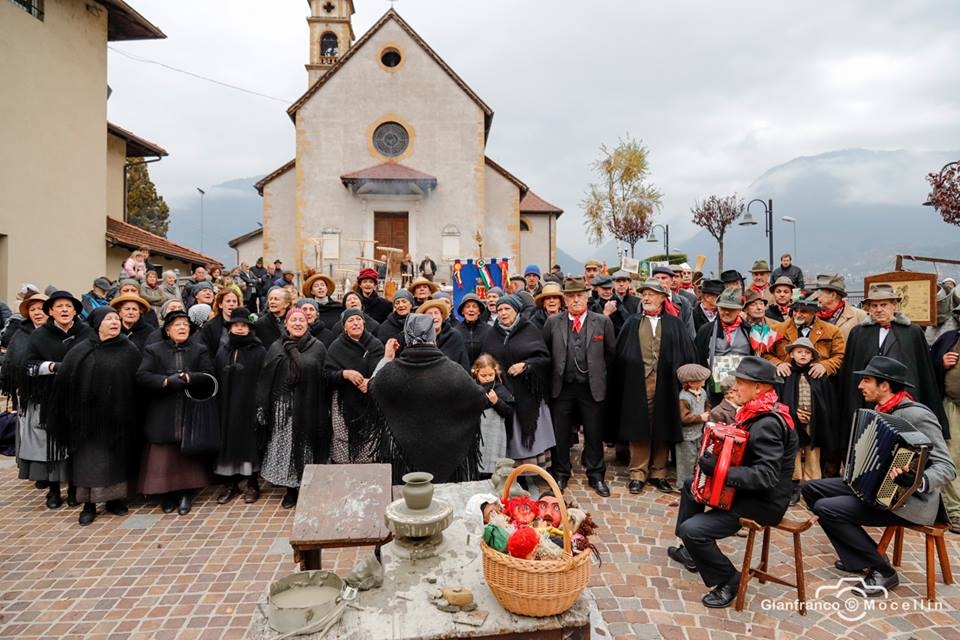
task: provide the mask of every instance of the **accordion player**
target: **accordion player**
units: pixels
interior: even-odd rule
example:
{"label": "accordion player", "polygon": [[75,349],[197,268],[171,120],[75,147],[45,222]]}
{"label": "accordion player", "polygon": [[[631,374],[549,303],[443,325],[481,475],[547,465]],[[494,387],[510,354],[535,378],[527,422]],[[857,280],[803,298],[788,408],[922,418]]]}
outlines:
{"label": "accordion player", "polygon": [[698,457],[710,452],[717,460],[713,475],[708,475],[701,471],[699,463],[695,466],[691,488],[694,499],[701,504],[725,510],[729,510],[733,503],[736,489],[725,486],[728,469],[741,465],[749,437],[749,432],[736,426],[719,423],[706,423]]}
{"label": "accordion player", "polygon": [[[856,496],[871,506],[884,510],[897,510],[920,486],[923,472],[933,443],[926,435],[903,418],[866,409],[859,409],[854,415],[843,479]],[[890,478],[891,469],[908,467],[916,473],[914,483],[907,487],[900,486]]]}

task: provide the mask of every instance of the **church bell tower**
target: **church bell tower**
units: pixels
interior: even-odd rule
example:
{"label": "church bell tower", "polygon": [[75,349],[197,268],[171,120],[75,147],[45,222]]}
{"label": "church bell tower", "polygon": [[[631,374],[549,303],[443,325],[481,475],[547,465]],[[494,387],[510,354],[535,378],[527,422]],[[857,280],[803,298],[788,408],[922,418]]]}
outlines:
{"label": "church bell tower", "polygon": [[332,67],[354,42],[355,38],[351,22],[352,16],[355,12],[353,0],[308,0],[312,14],[307,18],[310,36],[310,62],[305,65],[308,73],[308,87],[310,87]]}

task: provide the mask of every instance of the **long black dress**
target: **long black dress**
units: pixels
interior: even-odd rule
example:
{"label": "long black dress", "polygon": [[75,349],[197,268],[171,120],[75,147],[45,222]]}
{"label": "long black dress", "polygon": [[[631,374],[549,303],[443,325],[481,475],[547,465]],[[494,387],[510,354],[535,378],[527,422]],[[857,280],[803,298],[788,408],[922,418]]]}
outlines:
{"label": "long black dress", "polygon": [[218,396],[221,440],[217,458],[215,472],[223,477],[236,475],[251,476],[260,470],[256,414],[256,390],[266,351],[259,339],[253,333],[243,336],[230,334],[226,346],[218,352],[215,361],[216,376],[220,384],[220,390]]}
{"label": "long black dress", "polygon": [[343,370],[355,370],[369,379],[384,354],[384,345],[366,329],[358,341],[342,333],[333,343],[328,350],[325,366],[328,387],[331,391],[331,414],[332,428],[331,461],[337,463],[370,462],[374,457],[370,446],[366,446],[359,436],[372,418],[370,394],[362,393],[353,383],[343,378]]}

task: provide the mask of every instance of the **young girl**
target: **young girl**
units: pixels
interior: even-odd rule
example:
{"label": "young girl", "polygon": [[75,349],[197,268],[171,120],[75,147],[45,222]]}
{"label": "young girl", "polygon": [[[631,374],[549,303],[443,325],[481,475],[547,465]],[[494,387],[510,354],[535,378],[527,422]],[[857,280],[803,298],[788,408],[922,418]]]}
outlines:
{"label": "young girl", "polygon": [[710,403],[703,385],[711,374],[710,370],[698,364],[685,364],[678,369],[677,374],[683,388],[679,396],[683,441],[675,445],[678,487],[682,485],[685,479],[692,476],[693,468],[698,456],[702,438],[704,424],[709,420]]}
{"label": "young girl", "polygon": [[512,424],[514,399],[511,393],[501,382],[501,371],[499,363],[489,354],[484,353],[480,355],[474,363],[471,372],[474,378],[486,392],[491,406],[481,414],[481,432],[482,438],[480,476],[485,479],[490,478],[494,471],[496,459],[506,457],[507,435],[508,425]]}

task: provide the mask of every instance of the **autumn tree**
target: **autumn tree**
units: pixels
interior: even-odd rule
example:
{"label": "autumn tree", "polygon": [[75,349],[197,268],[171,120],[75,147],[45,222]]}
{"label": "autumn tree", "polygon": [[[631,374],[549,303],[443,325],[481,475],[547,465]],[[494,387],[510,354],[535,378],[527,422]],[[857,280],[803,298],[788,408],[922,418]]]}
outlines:
{"label": "autumn tree", "polygon": [[931,186],[931,191],[928,197],[928,203],[934,207],[941,215],[945,222],[955,225],[960,225],[960,168],[957,161],[944,166],[939,173],[931,173],[926,177]]}
{"label": "autumn tree", "polygon": [[660,210],[662,194],[655,186],[647,183],[649,172],[648,149],[639,141],[629,137],[622,139],[613,150],[604,145],[600,147],[601,157],[592,163],[592,168],[599,180],[590,184],[585,198],[581,204],[585,212],[585,225],[589,242],[599,246],[608,233],[614,238],[630,245],[632,257],[636,242],[649,234],[654,212]]}
{"label": "autumn tree", "polygon": [[151,180],[147,166],[140,158],[129,158],[126,175],[127,184],[126,217],[127,222],[162,237],[166,237],[169,225],[169,208],[162,197],[157,192],[155,184]]}
{"label": "autumn tree", "polygon": [[693,223],[705,229],[717,240],[719,248],[718,259],[718,272],[723,272],[724,239],[727,229],[745,210],[744,200],[735,194],[727,197],[720,197],[712,195],[702,202],[696,202],[691,209]]}

